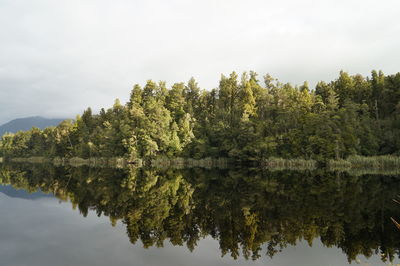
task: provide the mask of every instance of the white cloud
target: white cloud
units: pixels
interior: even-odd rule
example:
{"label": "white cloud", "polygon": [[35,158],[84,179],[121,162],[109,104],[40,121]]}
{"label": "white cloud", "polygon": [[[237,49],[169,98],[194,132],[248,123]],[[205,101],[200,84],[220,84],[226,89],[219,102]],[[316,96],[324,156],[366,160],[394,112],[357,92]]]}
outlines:
{"label": "white cloud", "polygon": [[400,22],[396,12],[400,7],[399,1],[390,0],[380,3],[373,1],[257,1],[219,0],[189,1],[185,0],[113,1],[62,1],[40,0],[36,1],[2,0],[0,7],[0,123],[16,117],[31,115],[60,116],[74,116],[90,105],[96,109],[110,106],[116,97],[126,100],[133,83],[144,83],[147,79],[166,80],[169,84],[187,80],[193,75],[204,88],[216,87],[221,73],[255,70],[261,75],[269,72],[284,82],[301,83],[308,79],[312,85],[319,80],[330,80],[336,77],[339,70],[367,75],[373,69],[381,69],[388,74],[398,72]]}

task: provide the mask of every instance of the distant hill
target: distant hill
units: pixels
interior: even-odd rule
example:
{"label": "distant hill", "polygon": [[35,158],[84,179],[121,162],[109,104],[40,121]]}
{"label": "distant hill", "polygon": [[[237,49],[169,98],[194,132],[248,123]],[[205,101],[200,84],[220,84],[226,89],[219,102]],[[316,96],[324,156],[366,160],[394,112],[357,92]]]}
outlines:
{"label": "distant hill", "polygon": [[41,198],[54,197],[54,195],[52,194],[46,194],[40,191],[34,192],[35,193],[30,193],[26,191],[21,189],[19,190],[13,188],[12,186],[8,185],[4,186],[0,185],[0,193],[3,193],[9,197],[26,199],[30,199],[32,200]]}
{"label": "distant hill", "polygon": [[42,129],[51,126],[55,126],[57,125],[65,119],[52,119],[44,118],[39,116],[35,116],[33,117],[19,118],[11,121],[0,126],[0,136],[1,136],[7,132],[12,133],[14,133],[21,130],[28,130],[32,128],[32,127],[36,127]]}

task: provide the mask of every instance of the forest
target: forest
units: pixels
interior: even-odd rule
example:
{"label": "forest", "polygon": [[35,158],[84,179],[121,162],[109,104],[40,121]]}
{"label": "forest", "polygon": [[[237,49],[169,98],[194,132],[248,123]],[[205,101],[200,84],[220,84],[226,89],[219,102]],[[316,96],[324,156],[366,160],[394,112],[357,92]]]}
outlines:
{"label": "forest", "polygon": [[153,158],[161,155],[169,158],[180,157],[200,159],[208,157],[215,158],[225,157],[237,161],[262,161],[272,157],[310,159],[322,162],[331,159],[343,159],[355,155],[369,156],[384,155],[400,155],[400,73],[385,76],[381,71],[372,71],[370,76],[352,75],[340,70],[338,78],[330,82],[319,82],[312,90],[305,81],[300,87],[280,82],[267,74],[261,80],[255,72],[244,73],[240,76],[234,72],[227,76],[222,75],[218,87],[210,90],[201,89],[193,78],[186,83],[175,83],[169,89],[165,82],[156,82],[149,80],[144,86],[134,85],[128,102],[123,104],[117,99],[112,107],[95,114],[88,108],[73,120],[66,120],[55,127],[50,127],[43,130],[36,128],[26,131],[3,135],[0,142],[0,158],[41,156],[50,158],[57,157],[78,157],[82,158],[101,157],[122,157],[129,161]]}

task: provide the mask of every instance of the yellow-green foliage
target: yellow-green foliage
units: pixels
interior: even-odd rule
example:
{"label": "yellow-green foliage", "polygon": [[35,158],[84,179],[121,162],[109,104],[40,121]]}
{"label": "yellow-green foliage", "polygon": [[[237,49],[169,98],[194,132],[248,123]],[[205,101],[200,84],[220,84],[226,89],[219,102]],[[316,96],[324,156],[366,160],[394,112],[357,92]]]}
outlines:
{"label": "yellow-green foliage", "polygon": [[[348,157],[357,154],[367,156],[373,156],[383,153],[400,155],[399,91],[400,83],[400,73],[386,76],[381,72],[372,71],[371,77],[353,76],[341,71],[338,78],[328,83],[319,82],[313,91],[305,82],[302,86],[293,86],[288,83],[281,83],[267,74],[263,81],[254,72],[239,74],[233,72],[228,76],[222,75],[218,86],[211,90],[201,90],[193,79],[186,83],[177,83],[168,88],[165,82],[154,82],[150,80],[143,86],[135,85],[126,104],[116,100],[112,107],[95,114],[89,108],[74,120],[67,120],[54,127],[42,130],[37,128],[3,136],[0,140],[0,157],[35,157],[98,158],[124,158],[129,162],[141,159],[148,162],[159,156],[171,158],[226,158],[240,162],[256,161],[261,162],[270,157],[292,158],[293,162],[274,160],[265,164],[271,167],[300,168],[314,168],[314,161],[295,158],[307,158],[322,162],[335,158],[346,158],[354,165],[377,167],[391,167],[398,164],[395,158],[372,157],[366,160],[362,157]],[[177,159],[166,164],[179,166],[188,163]],[[99,162],[72,160],[76,164],[99,164]],[[330,162],[338,167],[344,167],[344,162]],[[122,166],[123,161],[119,160],[111,163]],[[199,164],[210,165],[205,161]]]}

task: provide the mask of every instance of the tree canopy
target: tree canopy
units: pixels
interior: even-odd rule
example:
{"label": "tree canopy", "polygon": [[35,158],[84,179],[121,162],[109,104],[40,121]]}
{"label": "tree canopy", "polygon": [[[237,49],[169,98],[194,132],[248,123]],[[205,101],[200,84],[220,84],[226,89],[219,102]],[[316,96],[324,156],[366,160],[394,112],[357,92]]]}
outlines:
{"label": "tree canopy", "polygon": [[300,86],[280,82],[269,75],[264,75],[262,84],[255,72],[239,75],[234,72],[227,76],[222,75],[218,87],[210,90],[201,89],[193,78],[186,83],[177,83],[168,88],[165,82],[148,81],[143,88],[139,85],[135,85],[131,92],[129,101],[122,105],[118,99],[113,106],[96,114],[89,108],[74,120],[66,120],[57,126],[41,130],[34,128],[28,131],[4,135],[0,142],[0,156],[21,157],[38,156],[59,157],[105,157],[120,156],[132,160],[136,158],[151,158],[159,155],[197,158],[212,157],[228,157],[238,160],[262,160],[269,157],[300,158],[322,161],[332,158],[345,158],[350,155],[365,155],[400,154],[400,73],[386,76],[380,71],[372,71],[371,76],[351,75],[341,70],[338,78],[330,82],[319,82],[312,91],[307,82]]}

